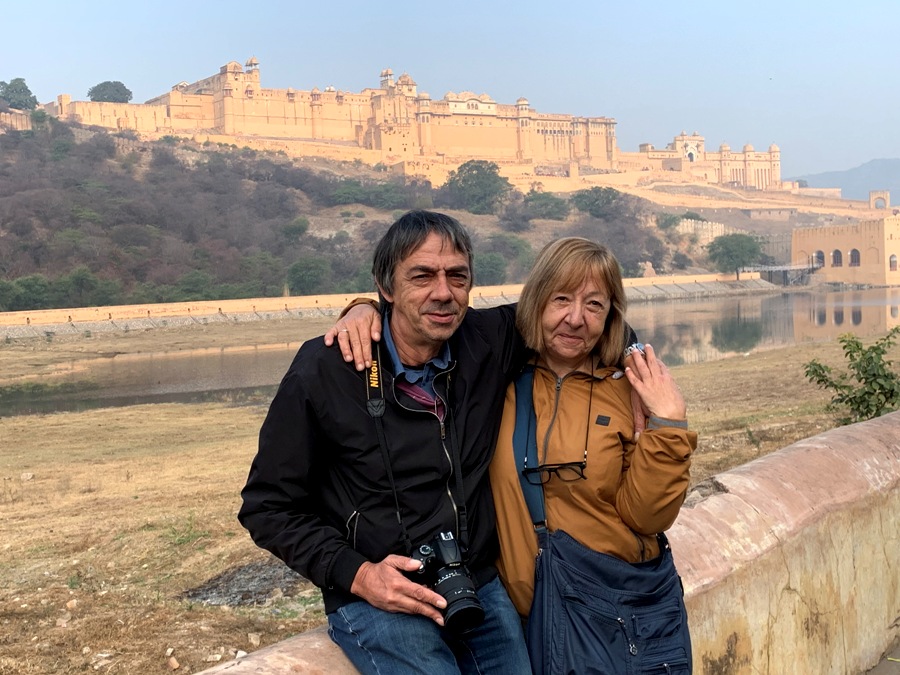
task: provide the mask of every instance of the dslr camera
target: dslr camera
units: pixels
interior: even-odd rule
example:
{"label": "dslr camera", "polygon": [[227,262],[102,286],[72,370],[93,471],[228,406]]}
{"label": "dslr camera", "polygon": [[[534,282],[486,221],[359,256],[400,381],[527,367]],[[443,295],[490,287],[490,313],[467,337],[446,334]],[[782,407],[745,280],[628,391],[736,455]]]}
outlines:
{"label": "dslr camera", "polygon": [[466,633],[481,624],[484,618],[484,611],[476,593],[475,586],[463,561],[459,545],[451,532],[443,532],[435,535],[431,542],[420,545],[413,550],[411,557],[420,562],[420,570],[407,573],[408,578],[429,587],[444,598],[447,605],[443,612],[445,627],[452,632],[459,634]]}

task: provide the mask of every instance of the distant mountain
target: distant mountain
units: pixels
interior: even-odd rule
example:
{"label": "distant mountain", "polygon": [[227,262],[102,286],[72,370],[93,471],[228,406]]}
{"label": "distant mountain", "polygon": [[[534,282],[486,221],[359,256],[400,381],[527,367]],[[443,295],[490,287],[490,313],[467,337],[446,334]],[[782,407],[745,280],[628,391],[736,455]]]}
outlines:
{"label": "distant mountain", "polygon": [[875,159],[855,168],[843,171],[835,171],[794,177],[790,180],[805,180],[809,187],[823,188],[838,187],[842,189],[842,196],[847,199],[867,200],[871,190],[891,190],[891,204],[900,204],[900,158],[893,159]]}

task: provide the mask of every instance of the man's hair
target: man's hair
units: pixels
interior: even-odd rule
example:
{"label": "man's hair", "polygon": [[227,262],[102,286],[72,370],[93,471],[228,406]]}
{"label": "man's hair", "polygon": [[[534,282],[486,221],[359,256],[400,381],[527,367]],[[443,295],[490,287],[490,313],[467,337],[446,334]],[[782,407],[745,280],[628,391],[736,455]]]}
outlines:
{"label": "man's hair", "polygon": [[382,289],[390,295],[394,295],[394,274],[398,265],[423,244],[426,238],[432,233],[436,233],[457,252],[466,256],[470,271],[470,289],[474,273],[473,268],[472,244],[469,235],[459,221],[445,214],[422,210],[414,210],[406,213],[394,222],[379,242],[374,252],[372,271],[375,280],[378,285],[381,302],[387,304],[381,293]]}
{"label": "man's hair", "polygon": [[606,247],[583,238],[569,237],[556,240],[545,246],[538,256],[520,295],[516,318],[517,326],[528,347],[540,353],[546,348],[543,337],[542,318],[543,312],[553,293],[570,293],[576,291],[587,278],[601,283],[610,297],[610,310],[602,333],[593,351],[605,366],[620,364],[625,344],[625,314],[627,302],[618,261]]}

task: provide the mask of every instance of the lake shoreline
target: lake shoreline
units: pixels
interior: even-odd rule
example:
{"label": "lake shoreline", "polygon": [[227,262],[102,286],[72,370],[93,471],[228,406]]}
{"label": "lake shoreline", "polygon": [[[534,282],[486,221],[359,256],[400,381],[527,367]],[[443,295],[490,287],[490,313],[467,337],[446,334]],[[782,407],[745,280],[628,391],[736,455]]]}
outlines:
{"label": "lake shoreline", "polygon": [[[159,305],[66,309],[0,313],[0,338],[8,343],[13,340],[50,339],[67,336],[90,337],[95,333],[109,333],[152,330],[163,328],[190,328],[215,324],[229,324],[298,319],[335,318],[353,297],[375,297],[374,294],[361,293],[354,296],[316,296],[309,298],[273,298]],[[790,290],[762,280],[756,277],[738,281],[684,279],[677,281],[664,277],[641,280],[649,283],[625,285],[626,297],[629,303],[655,302],[765,293],[780,293]],[[474,288],[470,296],[472,308],[484,308],[517,301],[521,286]]]}

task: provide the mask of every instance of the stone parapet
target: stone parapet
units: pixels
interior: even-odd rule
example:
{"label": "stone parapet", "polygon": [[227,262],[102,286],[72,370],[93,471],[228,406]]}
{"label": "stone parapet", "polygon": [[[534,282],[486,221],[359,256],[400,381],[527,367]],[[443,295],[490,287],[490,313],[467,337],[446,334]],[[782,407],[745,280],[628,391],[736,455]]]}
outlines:
{"label": "stone parapet", "polygon": [[[900,551],[900,411],[874,420],[828,431],[706,480],[692,490],[669,536],[684,586],[693,641],[694,672],[712,675],[743,673],[778,675],[785,673],[858,674],[872,667],[900,638],[900,575],[896,574]],[[302,634],[204,672],[234,675],[273,675],[285,673],[351,673],[356,672],[322,628]]]}

